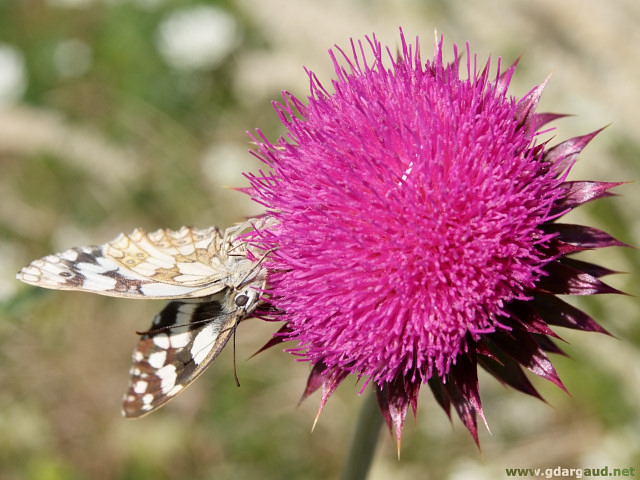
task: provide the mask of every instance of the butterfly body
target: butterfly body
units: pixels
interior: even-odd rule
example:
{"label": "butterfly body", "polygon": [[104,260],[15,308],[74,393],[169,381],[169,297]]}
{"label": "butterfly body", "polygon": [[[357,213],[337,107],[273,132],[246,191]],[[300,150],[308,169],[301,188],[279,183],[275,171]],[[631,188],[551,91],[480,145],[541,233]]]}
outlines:
{"label": "butterfly body", "polygon": [[251,225],[247,223],[227,229],[223,234],[216,228],[199,229],[184,227],[176,231],[162,229],[148,234],[138,228],[129,235],[122,234],[110,242],[98,246],[78,247],[33,261],[16,275],[19,280],[37,286],[54,289],[87,291],[115,297],[165,299],[171,300],[154,319],[150,330],[143,333],[133,354],[129,388],[124,397],[123,412],[126,417],[137,417],[152,411],[173,398],[200,375],[217,356],[233,334],[238,323],[252,314],[261,303],[260,295],[265,286],[266,275],[257,254],[238,236]]}

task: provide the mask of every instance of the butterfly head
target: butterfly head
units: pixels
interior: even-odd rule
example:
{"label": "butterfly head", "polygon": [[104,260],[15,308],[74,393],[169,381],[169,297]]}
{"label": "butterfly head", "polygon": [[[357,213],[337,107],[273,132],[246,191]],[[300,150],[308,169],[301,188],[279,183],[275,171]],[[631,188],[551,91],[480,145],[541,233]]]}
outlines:
{"label": "butterfly head", "polygon": [[257,307],[260,301],[260,292],[253,288],[249,287],[246,287],[242,289],[235,292],[233,299],[234,306],[240,314],[246,315],[252,313]]}
{"label": "butterfly head", "polygon": [[262,294],[264,290],[266,282],[266,271],[258,265],[254,265],[245,278],[231,289],[230,299],[232,303],[232,308],[235,309],[240,316],[245,316],[249,315],[255,311],[262,301]]}

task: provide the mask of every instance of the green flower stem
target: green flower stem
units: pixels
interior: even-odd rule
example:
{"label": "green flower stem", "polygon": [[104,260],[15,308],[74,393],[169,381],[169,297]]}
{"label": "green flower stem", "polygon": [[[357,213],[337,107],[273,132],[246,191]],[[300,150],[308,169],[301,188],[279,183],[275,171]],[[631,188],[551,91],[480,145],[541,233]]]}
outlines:
{"label": "green flower stem", "polygon": [[369,471],[378,441],[380,428],[383,423],[383,419],[378,407],[375,395],[372,391],[366,397],[358,418],[354,434],[351,443],[347,459],[339,480],[365,480]]}

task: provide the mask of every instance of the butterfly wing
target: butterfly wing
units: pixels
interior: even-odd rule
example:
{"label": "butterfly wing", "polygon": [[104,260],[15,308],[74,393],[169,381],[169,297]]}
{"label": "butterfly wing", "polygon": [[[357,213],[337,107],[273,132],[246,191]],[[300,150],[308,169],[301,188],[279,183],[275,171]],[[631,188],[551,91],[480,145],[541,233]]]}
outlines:
{"label": "butterfly wing", "polygon": [[199,229],[184,227],[177,231],[162,229],[148,234],[138,228],[129,235],[122,234],[112,241],[99,246],[77,247],[55,255],[50,255],[34,261],[16,275],[19,280],[36,286],[54,289],[88,291],[108,296],[142,298],[191,298],[207,296],[222,290],[229,274],[226,261],[229,239],[223,238],[217,228]]}
{"label": "butterfly wing", "polygon": [[130,373],[130,385],[123,401],[123,414],[127,417],[138,417],[144,415],[161,406],[170,400],[198,377],[218,355],[233,333],[235,327],[242,315],[227,309],[229,289],[212,296],[202,299],[171,301],[155,318],[150,331],[142,336],[133,354],[133,363]]}
{"label": "butterfly wing", "polygon": [[136,417],[146,414],[167,402],[199,376],[217,356],[230,338],[238,322],[252,313],[260,302],[260,292],[264,288],[266,272],[254,252],[247,258],[248,245],[239,237],[242,231],[253,226],[250,221],[227,229],[223,236],[214,226],[203,230],[185,227],[177,231],[163,229],[147,234],[138,228],[129,235],[122,234],[112,241],[99,246],[80,247],[36,260],[16,274],[19,280],[36,286],[54,289],[87,291],[117,297],[172,299],[155,318],[151,330],[142,336],[134,353],[130,387],[124,399],[123,410],[125,416]]}

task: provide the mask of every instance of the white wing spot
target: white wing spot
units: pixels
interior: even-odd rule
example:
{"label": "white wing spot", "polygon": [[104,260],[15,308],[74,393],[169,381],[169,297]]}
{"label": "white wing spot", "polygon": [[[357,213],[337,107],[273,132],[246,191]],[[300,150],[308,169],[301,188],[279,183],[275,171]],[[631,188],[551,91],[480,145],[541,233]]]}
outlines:
{"label": "white wing spot", "polygon": [[75,264],[76,269],[85,275],[85,272],[96,273],[100,274],[106,272],[110,270],[114,270],[114,266],[110,262],[110,261],[103,257],[96,257],[95,259],[96,263],[79,262]]}
{"label": "white wing spot", "polygon": [[177,384],[166,393],[167,396],[173,396],[180,392],[183,388],[183,385]]}
{"label": "white wing spot", "polygon": [[171,347],[177,349],[186,347],[188,345],[192,335],[187,331],[176,333],[170,335],[170,341]]}
{"label": "white wing spot", "polygon": [[177,314],[175,320],[175,325],[185,325],[189,323],[194,312],[200,304],[196,303],[183,303],[178,309]]}
{"label": "white wing spot", "polygon": [[74,262],[75,261],[77,260],[78,256],[78,252],[74,249],[70,249],[58,255],[62,258],[62,259]]}
{"label": "white wing spot", "polygon": [[201,364],[205,359],[213,347],[215,341],[219,334],[219,329],[216,329],[216,324],[208,324],[195,338],[191,350],[191,354],[194,360],[197,365]]}
{"label": "white wing spot", "polygon": [[169,337],[166,333],[161,333],[154,336],[153,337],[153,343],[154,343],[156,347],[166,350],[167,349],[171,347]]}
{"label": "white wing spot", "polygon": [[[35,275],[26,271],[26,269],[22,269],[24,270],[20,273],[20,279],[28,283],[34,283],[39,281],[41,277],[40,278],[40,273],[35,274]],[[38,272],[40,271],[34,268],[31,271],[37,270]]]}
{"label": "white wing spot", "polygon": [[150,405],[154,398],[155,397],[151,394],[146,394],[141,397],[141,399],[143,404],[142,408],[145,409],[150,409],[151,407],[151,405]]}
{"label": "white wing spot", "polygon": [[82,285],[85,289],[98,292],[103,291],[109,291],[114,289],[117,283],[116,279],[109,277],[101,275],[96,279],[93,275],[85,278]]}
{"label": "white wing spot", "polygon": [[187,295],[195,290],[191,287],[187,287],[178,285],[158,283],[151,283],[140,286],[140,289],[143,295],[149,297],[178,297],[181,295]]}
{"label": "white wing spot", "polygon": [[133,358],[134,362],[139,362],[143,360],[144,358],[144,356],[142,352],[136,350],[133,355]]}
{"label": "white wing spot", "polygon": [[136,382],[133,386],[133,391],[138,394],[141,394],[147,391],[148,386],[148,382],[141,380]]}
{"label": "white wing spot", "polygon": [[161,382],[161,391],[165,394],[171,390],[176,384],[177,374],[175,365],[170,364],[161,368],[156,371],[156,375],[160,378]]}
{"label": "white wing spot", "polygon": [[150,354],[148,360],[149,365],[154,368],[158,369],[164,366],[166,361],[167,353],[164,349]]}

